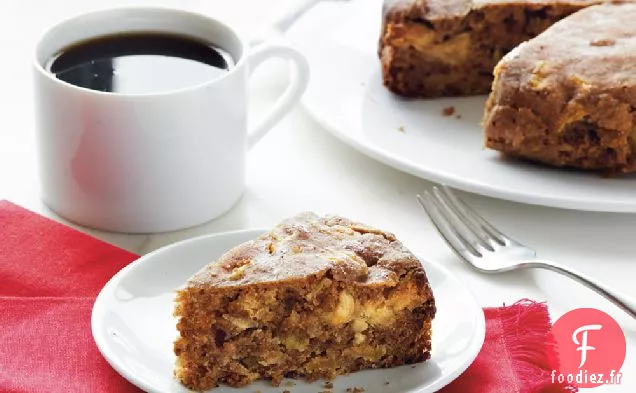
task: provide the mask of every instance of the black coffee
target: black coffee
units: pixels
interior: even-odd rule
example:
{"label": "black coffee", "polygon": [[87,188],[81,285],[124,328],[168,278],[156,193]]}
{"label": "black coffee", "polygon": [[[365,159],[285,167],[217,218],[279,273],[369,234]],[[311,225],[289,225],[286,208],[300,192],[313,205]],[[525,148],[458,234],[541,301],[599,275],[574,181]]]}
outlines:
{"label": "black coffee", "polygon": [[66,48],[49,60],[46,66],[57,78],[77,86],[99,91],[130,94],[138,94],[164,92],[194,86],[214,79],[226,73],[234,64],[230,55],[214,45],[188,37],[161,33],[128,33],[87,40]]}

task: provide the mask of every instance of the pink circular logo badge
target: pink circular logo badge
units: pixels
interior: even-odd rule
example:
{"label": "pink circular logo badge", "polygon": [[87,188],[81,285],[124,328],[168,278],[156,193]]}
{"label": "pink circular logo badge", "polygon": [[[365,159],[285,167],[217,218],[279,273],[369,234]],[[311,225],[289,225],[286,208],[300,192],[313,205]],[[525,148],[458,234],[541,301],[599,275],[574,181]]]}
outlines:
{"label": "pink circular logo badge", "polygon": [[617,385],[621,383],[621,369],[626,356],[626,340],[623,331],[618,323],[611,316],[600,310],[589,308],[580,308],[566,313],[554,323],[551,331],[556,345],[554,351],[548,351],[552,369],[552,379],[554,383],[569,383],[581,388],[591,388],[603,385]]}

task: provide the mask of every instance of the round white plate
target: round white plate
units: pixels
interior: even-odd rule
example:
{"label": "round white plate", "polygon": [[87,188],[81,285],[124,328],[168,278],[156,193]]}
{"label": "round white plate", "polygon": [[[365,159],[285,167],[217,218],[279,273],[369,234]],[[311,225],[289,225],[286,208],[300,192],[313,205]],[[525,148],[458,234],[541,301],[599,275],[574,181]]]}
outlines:
{"label": "round white plate", "polygon": [[[174,293],[191,275],[232,247],[259,235],[262,231],[252,230],[211,235],[181,242],[163,248],[144,256],[119,272],[108,282],[97,297],[92,314],[92,332],[98,348],[107,360],[121,375],[140,388],[150,392],[189,392],[173,378],[173,367],[175,359],[172,349],[172,344],[177,335],[175,318],[172,316]],[[348,387],[364,387],[367,393],[420,393],[436,391],[456,378],[471,364],[481,348],[485,333],[485,322],[483,312],[473,295],[453,276],[445,269],[436,264],[424,262],[437,303],[438,311],[433,327],[432,360],[413,367],[406,366],[383,370],[368,370],[337,378],[334,382],[334,391],[343,391]],[[240,390],[223,386],[212,390],[219,393],[244,392],[280,393],[284,388],[296,393],[315,393],[323,387],[322,382],[308,383],[295,381],[294,387],[281,386],[276,388],[265,382],[258,382]]]}
{"label": "round white plate", "polygon": [[[286,34],[287,39],[301,50],[308,58],[312,67],[311,81],[303,100],[304,107],[323,126],[341,140],[362,152],[388,165],[416,176],[470,192],[524,203],[593,211],[636,212],[636,179],[632,176],[608,180],[596,174],[553,169],[533,164],[502,159],[498,153],[484,148],[480,124],[486,96],[421,100],[403,100],[383,88],[377,51],[381,19],[382,0],[351,0],[320,3],[301,18]],[[454,106],[461,118],[442,116],[442,109]]]}

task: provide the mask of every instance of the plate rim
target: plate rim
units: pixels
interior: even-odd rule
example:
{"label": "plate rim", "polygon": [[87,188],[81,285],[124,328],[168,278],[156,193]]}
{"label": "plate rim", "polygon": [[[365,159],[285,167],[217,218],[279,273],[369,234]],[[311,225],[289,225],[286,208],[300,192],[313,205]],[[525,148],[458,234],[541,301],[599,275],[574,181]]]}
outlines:
{"label": "plate rim", "polygon": [[417,165],[407,160],[403,160],[391,152],[383,149],[376,145],[362,142],[348,133],[341,130],[331,122],[327,118],[320,110],[310,105],[304,96],[300,103],[314,121],[336,138],[357,151],[377,161],[395,169],[421,179],[452,187],[462,191],[502,200],[536,206],[562,209],[572,211],[608,213],[636,213],[636,200],[633,204],[627,203],[603,202],[580,199],[576,201],[570,198],[534,196],[485,184],[477,184],[469,180],[450,175],[443,175]]}
{"label": "plate rim", "polygon": [[[172,393],[165,390],[157,390],[147,384],[142,380],[138,379],[119,364],[110,349],[105,335],[100,334],[98,320],[104,309],[107,295],[127,274],[154,257],[154,255],[162,253],[172,248],[185,247],[189,244],[208,239],[251,233],[256,236],[269,230],[264,228],[251,228],[206,234],[186,239],[163,246],[143,255],[120,270],[112,276],[100,290],[93,303],[91,314],[91,334],[100,354],[119,375],[137,387],[147,392],[160,393]],[[466,369],[472,365],[483,347],[485,341],[486,327],[485,315],[483,309],[473,291],[446,267],[439,263],[428,260],[416,255],[419,261],[432,265],[446,277],[452,280],[465,290],[466,294],[472,301],[475,307],[474,319],[476,326],[469,347],[463,352],[467,356],[460,366],[447,374],[445,378],[436,379],[427,389],[438,391],[458,378]],[[419,388],[415,393],[423,391]]]}

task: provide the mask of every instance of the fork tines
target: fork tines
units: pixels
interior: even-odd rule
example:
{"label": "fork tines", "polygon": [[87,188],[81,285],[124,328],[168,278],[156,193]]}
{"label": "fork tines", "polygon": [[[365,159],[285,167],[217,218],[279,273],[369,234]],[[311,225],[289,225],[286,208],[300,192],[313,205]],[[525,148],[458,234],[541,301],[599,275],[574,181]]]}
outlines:
{"label": "fork tines", "polygon": [[423,197],[417,194],[417,199],[438,231],[450,247],[462,257],[482,257],[485,251],[494,251],[496,246],[505,246],[508,240],[506,236],[494,227],[476,212],[465,204],[449,187],[442,184],[441,188],[434,185],[432,192],[425,191]]}

